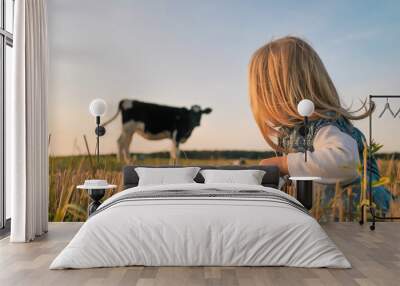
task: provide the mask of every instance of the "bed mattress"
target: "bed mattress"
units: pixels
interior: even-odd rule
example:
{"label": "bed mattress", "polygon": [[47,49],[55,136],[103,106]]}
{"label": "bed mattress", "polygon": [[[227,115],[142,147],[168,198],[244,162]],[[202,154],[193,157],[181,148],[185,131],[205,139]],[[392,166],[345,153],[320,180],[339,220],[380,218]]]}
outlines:
{"label": "bed mattress", "polygon": [[50,269],[110,267],[138,265],[151,266],[277,266],[351,268],[350,264],[343,254],[320,226],[296,199],[276,189],[260,186],[232,184],[194,184],[183,184],[134,187],[119,193],[105,201],[99,208],[84,224],[72,240],[50,265]]}

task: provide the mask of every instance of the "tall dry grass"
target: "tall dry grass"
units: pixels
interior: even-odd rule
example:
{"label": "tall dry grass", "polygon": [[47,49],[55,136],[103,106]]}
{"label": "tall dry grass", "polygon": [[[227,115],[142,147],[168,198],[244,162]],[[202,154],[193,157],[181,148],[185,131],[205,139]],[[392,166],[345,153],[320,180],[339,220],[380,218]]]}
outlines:
{"label": "tall dry grass", "polygon": [[[121,171],[124,165],[119,162],[115,156],[107,155],[109,156],[101,156],[99,168],[95,172],[93,169],[93,162],[91,156],[80,156],[58,157],[50,156],[49,161],[49,221],[85,221],[87,217],[87,212],[86,208],[89,202],[89,198],[85,190],[80,190],[76,188],[78,185],[83,184],[85,180],[93,178],[106,179],[110,184],[114,184],[119,187],[114,190],[108,190],[104,198],[106,198],[122,190],[122,175]],[[222,159],[204,160],[198,160],[180,159],[179,165],[219,165],[232,164],[231,160]],[[169,165],[169,159],[160,158],[137,159],[134,164],[143,165]],[[249,160],[248,164],[255,164],[258,162]]]}
{"label": "tall dry grass", "polygon": [[[98,170],[93,174],[92,164],[89,156],[51,157],[50,158],[50,171],[49,178],[50,182],[49,199],[49,221],[82,221],[86,220],[87,214],[86,210],[89,200],[89,198],[85,190],[77,190],[76,186],[83,183],[86,179],[95,178],[99,178],[106,179],[109,183],[118,185],[117,190],[107,191],[105,198],[110,196],[117,192],[121,191],[122,185],[122,176],[121,172],[123,165],[117,161],[116,156],[102,156]],[[311,213],[318,221],[351,221],[359,219],[359,203],[353,208],[353,192],[351,188],[342,189],[338,184],[334,189],[334,195],[327,203],[325,198],[326,194],[323,186],[315,185],[314,198],[314,202]],[[390,178],[389,182],[387,186],[394,196],[400,196],[400,161],[392,159],[386,160],[379,160],[378,163],[382,175]],[[233,163],[233,160],[221,159],[198,160],[180,159],[180,165],[228,165]],[[135,160],[135,164],[142,165],[169,165],[169,159],[153,158]],[[395,201],[391,206],[389,215],[400,216],[400,203]],[[295,195],[295,191],[292,185],[285,190],[291,195]],[[257,160],[246,160],[246,164],[250,165],[259,163]]]}
{"label": "tall dry grass", "polygon": [[93,176],[93,171],[89,164],[90,160],[89,157],[79,157],[66,159],[62,158],[50,157],[50,171],[49,178],[50,182],[49,199],[49,221],[84,221],[87,216],[87,212],[86,208],[89,202],[89,198],[85,190],[76,189],[78,185],[83,184],[86,179],[97,178],[105,179],[110,183],[119,186],[116,190],[108,190],[105,197],[106,198],[121,190],[122,182],[122,175],[120,171],[103,168],[96,171]]}

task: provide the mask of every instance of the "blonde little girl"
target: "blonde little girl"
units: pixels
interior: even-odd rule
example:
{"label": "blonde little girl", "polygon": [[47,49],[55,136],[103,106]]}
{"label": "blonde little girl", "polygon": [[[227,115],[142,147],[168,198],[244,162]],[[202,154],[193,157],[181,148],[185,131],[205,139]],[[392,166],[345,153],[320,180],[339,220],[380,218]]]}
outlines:
{"label": "blonde little girl", "polygon": [[[303,40],[295,37],[286,37],[273,41],[259,48],[252,56],[249,67],[249,91],[252,111],[259,128],[266,142],[282,156],[261,160],[262,165],[277,165],[282,173],[292,176],[317,176],[322,178],[321,183],[332,184],[339,182],[343,185],[358,183],[359,179],[357,167],[362,159],[365,139],[361,131],[352,125],[351,120],[359,120],[365,118],[373,111],[369,108],[359,115],[351,111],[342,106],[336,89],[320,58],[313,48]],[[315,112],[310,118],[308,133],[304,133],[303,118],[297,113],[297,104],[303,99],[309,99],[315,103]],[[389,208],[391,195],[385,187],[377,187],[372,189],[374,200],[385,213]],[[373,180],[379,179],[379,173],[375,158],[369,162],[368,168],[372,170]],[[304,139],[311,148],[307,151],[308,161],[304,161]]]}

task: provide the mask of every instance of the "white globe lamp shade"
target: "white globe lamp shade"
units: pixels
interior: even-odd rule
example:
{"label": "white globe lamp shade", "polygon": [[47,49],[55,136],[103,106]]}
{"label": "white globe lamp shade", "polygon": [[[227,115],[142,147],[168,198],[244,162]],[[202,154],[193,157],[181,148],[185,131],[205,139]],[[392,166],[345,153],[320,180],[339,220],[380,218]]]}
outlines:
{"label": "white globe lamp shade", "polygon": [[90,104],[89,109],[91,114],[95,117],[99,116],[103,116],[105,114],[107,106],[105,101],[102,99],[94,99]]}
{"label": "white globe lamp shade", "polygon": [[306,99],[302,99],[298,104],[297,109],[299,114],[304,117],[308,117],[312,115],[314,112],[315,108],[314,103],[310,100]]}

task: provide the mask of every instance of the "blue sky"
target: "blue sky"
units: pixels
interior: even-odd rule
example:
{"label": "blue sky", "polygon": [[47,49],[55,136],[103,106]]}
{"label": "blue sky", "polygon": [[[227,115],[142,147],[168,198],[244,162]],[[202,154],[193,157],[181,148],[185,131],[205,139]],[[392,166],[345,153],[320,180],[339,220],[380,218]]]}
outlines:
{"label": "blue sky", "polygon": [[[169,1],[87,0],[75,1],[49,0],[48,5],[50,52],[50,131],[52,135],[52,154],[75,154],[84,151],[82,135],[87,134],[94,145],[93,126],[94,121],[88,113],[88,106],[91,100],[98,97],[106,99],[109,107],[106,118],[113,115],[121,98],[129,98],[180,106],[200,105],[213,108],[213,112],[203,118],[202,124],[182,147],[186,149],[249,149],[268,150],[255,124],[249,106],[247,90],[247,66],[250,56],[259,46],[272,39],[287,35],[293,35],[303,37],[310,42],[320,55],[340,93],[344,103],[359,106],[359,101],[371,93],[400,94],[400,30],[400,1],[263,1]],[[398,118],[374,119],[375,139],[384,144],[386,151],[399,150],[399,129]],[[167,150],[171,144],[166,140],[155,142],[135,137],[131,147],[131,151],[152,151]],[[116,141],[120,133],[121,123],[119,119],[109,126],[106,136],[102,138],[102,152],[116,152]],[[355,124],[366,132],[367,120]],[[396,111],[400,106],[400,101],[391,103]],[[383,102],[377,109],[383,108]]]}

